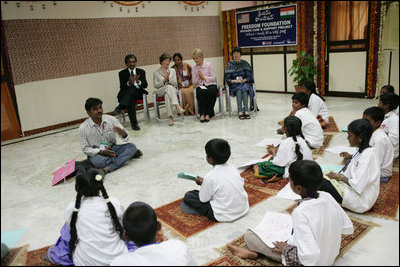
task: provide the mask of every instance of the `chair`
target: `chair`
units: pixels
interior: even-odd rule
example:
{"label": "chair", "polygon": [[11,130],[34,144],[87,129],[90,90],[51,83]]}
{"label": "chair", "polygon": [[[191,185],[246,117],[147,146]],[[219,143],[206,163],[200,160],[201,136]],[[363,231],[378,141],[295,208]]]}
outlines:
{"label": "chair", "polygon": [[[226,91],[227,111],[229,113],[229,117],[231,117],[233,108],[232,107],[231,98],[233,98],[232,93],[228,85],[225,86]],[[250,101],[250,107],[249,109],[250,113],[257,113],[259,109],[258,108],[256,98],[256,90],[255,85],[253,82],[252,86],[254,93],[253,104],[251,107],[251,98]]]}
{"label": "chair", "polygon": [[[217,113],[215,113],[214,117],[223,116],[225,112],[224,112],[223,87],[224,86],[219,86],[219,90],[217,96],[217,97],[219,101],[219,112]],[[197,97],[196,88],[194,88],[194,98],[195,114],[195,118],[199,120],[200,116],[198,109],[199,109],[198,106]]]}
{"label": "chair", "polygon": [[[150,121],[150,116],[148,107],[147,94],[143,94],[143,98],[141,100],[137,100],[135,103],[135,106],[140,108],[141,107],[143,108],[144,116],[145,121]],[[127,113],[127,109],[123,109],[121,113],[116,116],[120,123],[124,123],[125,121],[125,113]]]}
{"label": "chair", "polygon": [[[153,93],[153,101],[154,107],[155,117],[157,120],[158,121],[165,121],[169,119],[165,118],[167,119],[161,119],[160,110],[160,106],[165,105],[165,98],[163,97],[157,97],[156,92],[155,90]],[[183,103],[182,92],[180,88],[176,88],[178,89],[178,100],[181,107],[183,107]],[[184,119],[184,114],[183,114],[179,117],[178,118],[182,120]]]}

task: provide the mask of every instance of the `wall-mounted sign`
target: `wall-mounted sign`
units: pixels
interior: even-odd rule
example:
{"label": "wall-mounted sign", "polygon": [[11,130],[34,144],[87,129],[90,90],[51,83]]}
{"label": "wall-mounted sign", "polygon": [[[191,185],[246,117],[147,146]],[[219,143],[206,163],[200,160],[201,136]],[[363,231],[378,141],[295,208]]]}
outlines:
{"label": "wall-mounted sign", "polygon": [[290,5],[263,9],[251,11],[239,12],[236,13],[237,41],[239,47],[257,47],[282,46],[297,45],[297,29],[296,25],[297,19],[297,11],[296,4]]}

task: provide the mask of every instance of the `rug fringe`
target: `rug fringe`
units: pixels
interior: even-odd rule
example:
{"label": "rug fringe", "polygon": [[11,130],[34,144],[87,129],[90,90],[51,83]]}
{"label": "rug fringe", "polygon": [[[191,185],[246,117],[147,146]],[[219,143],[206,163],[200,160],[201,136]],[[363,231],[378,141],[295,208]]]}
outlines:
{"label": "rug fringe", "polygon": [[174,228],[164,221],[160,219],[158,219],[162,224],[162,226],[163,230],[169,233],[172,237],[180,239],[180,240],[185,242],[187,239],[188,238],[184,236],[177,231],[174,230]]}

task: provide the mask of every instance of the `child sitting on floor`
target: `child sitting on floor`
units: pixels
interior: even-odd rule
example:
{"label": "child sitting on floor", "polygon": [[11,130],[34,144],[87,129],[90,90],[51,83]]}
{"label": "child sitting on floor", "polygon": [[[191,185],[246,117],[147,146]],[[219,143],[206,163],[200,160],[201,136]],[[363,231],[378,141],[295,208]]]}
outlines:
{"label": "child sitting on floor", "polygon": [[[117,199],[108,197],[106,190],[103,185],[103,178],[105,174],[102,170],[91,168],[90,169],[80,168],[77,173],[76,177],[75,188],[77,194],[75,203],[70,203],[66,210],[66,222],[61,231],[61,236],[54,247],[51,247],[48,251],[45,258],[54,263],[65,265],[109,265],[114,258],[124,253],[128,252],[128,245],[130,250],[134,250],[134,244],[128,244],[123,241],[123,229],[120,222],[123,214],[123,207]],[[98,196],[101,191],[103,197]]]}
{"label": "child sitting on floor", "polygon": [[[320,124],[312,112],[307,108],[309,101],[309,97],[306,93],[302,92],[296,92],[292,97],[292,104],[294,116],[298,117],[302,123],[302,132],[305,138],[307,145],[311,148],[320,148],[323,144],[323,132],[322,128]],[[283,130],[279,129],[277,134],[283,134]]]}
{"label": "child sitting on floor", "polygon": [[[390,93],[395,94],[395,91],[393,86],[391,85],[384,85],[381,89],[380,95],[387,94],[385,93]],[[395,115],[399,115],[399,107],[398,105],[394,112],[397,114]]]}
{"label": "child sitting on floor", "polygon": [[211,220],[221,222],[228,222],[233,221],[241,217],[247,213],[249,209],[248,195],[244,188],[244,180],[240,175],[237,169],[232,165],[227,163],[231,153],[229,145],[227,141],[220,139],[212,139],[205,145],[206,157],[207,162],[213,166],[212,170],[206,174],[204,178],[197,176],[196,183],[201,186],[200,190],[193,190],[186,193],[183,199],[183,203],[196,211],[201,215],[205,215]]}
{"label": "child sitting on floor", "polygon": [[392,174],[392,170],[394,153],[392,144],[389,138],[385,132],[380,128],[381,123],[384,118],[384,114],[382,110],[375,106],[366,109],[363,113],[363,118],[369,121],[373,129],[373,133],[370,140],[369,144],[374,150],[378,160],[380,161],[381,171],[380,178],[381,182],[387,182],[391,178]]}
{"label": "child sitting on floor", "polygon": [[399,105],[399,97],[397,94],[388,93],[381,95],[379,100],[378,107],[382,109],[384,113],[384,120],[381,125],[381,127],[389,137],[392,143],[394,150],[394,158],[397,158],[399,155],[399,117],[394,112]]}
{"label": "child sitting on floor", "polygon": [[[233,254],[243,258],[257,258],[259,253],[289,266],[302,265],[311,265],[322,266],[332,265],[339,253],[341,241],[341,234],[353,234],[353,226],[351,221],[347,215],[330,194],[321,191],[317,191],[323,179],[322,171],[320,167],[316,162],[308,160],[298,160],[291,164],[289,170],[289,180],[291,189],[302,198],[298,203],[298,205],[293,211],[291,216],[293,224],[292,234],[286,242],[272,242],[276,246],[272,249],[264,243],[260,237],[256,235],[253,231],[247,230],[244,237],[247,247],[240,247],[228,244],[228,248]],[[271,227],[271,225],[265,225],[265,229]]]}
{"label": "child sitting on floor", "polygon": [[291,163],[297,160],[307,159],[308,160],[312,160],[312,153],[305,141],[301,130],[302,122],[297,116],[289,116],[284,119],[283,131],[287,137],[280,143],[279,148],[272,145],[267,146],[267,152],[273,156],[272,161],[267,161],[258,163],[253,166],[254,174],[255,177],[265,179],[269,182],[274,182],[279,177],[288,178],[289,173],[288,170]]}
{"label": "child sitting on floor", "polygon": [[325,99],[320,95],[318,94],[316,90],[316,86],[313,80],[309,80],[305,81],[304,86],[300,87],[299,93],[300,92],[305,92],[309,97],[308,109],[312,112],[320,123],[322,128],[325,129],[328,127],[329,123],[329,118],[328,111],[327,107],[325,103]]}
{"label": "child sitting on floor", "polygon": [[[339,173],[329,172],[326,176],[330,179],[324,179],[320,189],[329,193],[344,207],[352,211],[359,213],[363,213],[371,209],[375,203],[379,195],[380,187],[380,176],[381,168],[374,150],[369,144],[372,133],[372,127],[369,121],[365,119],[356,119],[348,125],[348,140],[351,147],[359,147],[345,167]],[[347,152],[342,152],[340,156],[346,156]]]}
{"label": "child sitting on floor", "polygon": [[136,250],[117,257],[111,262],[110,266],[188,266],[197,265],[196,263],[189,253],[186,245],[180,240],[165,240],[161,231],[161,223],[157,220],[157,216],[153,208],[144,202],[134,202],[128,207],[123,216],[123,224],[125,231],[124,236],[126,240],[133,241],[137,246]]}

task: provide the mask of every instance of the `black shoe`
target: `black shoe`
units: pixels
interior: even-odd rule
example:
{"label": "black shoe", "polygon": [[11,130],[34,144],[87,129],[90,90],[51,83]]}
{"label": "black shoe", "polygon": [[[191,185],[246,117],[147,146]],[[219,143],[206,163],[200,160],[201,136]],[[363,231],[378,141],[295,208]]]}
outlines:
{"label": "black shoe", "polygon": [[204,122],[207,122],[205,123],[209,122],[209,119],[204,119]]}
{"label": "black shoe", "polygon": [[131,125],[133,130],[140,130],[140,128],[138,124],[133,124]]}
{"label": "black shoe", "polygon": [[138,158],[142,156],[143,154],[143,152],[142,151],[138,149],[133,157],[134,158]]}
{"label": "black shoe", "polygon": [[206,121],[204,120],[200,120],[201,123],[204,123]]}

